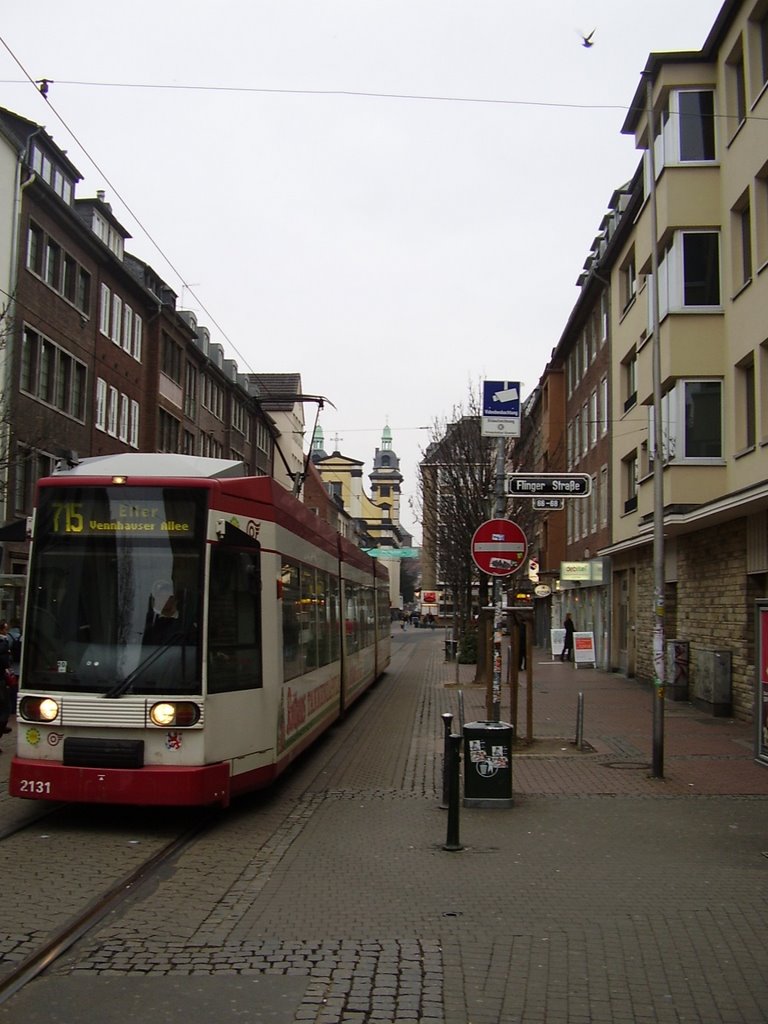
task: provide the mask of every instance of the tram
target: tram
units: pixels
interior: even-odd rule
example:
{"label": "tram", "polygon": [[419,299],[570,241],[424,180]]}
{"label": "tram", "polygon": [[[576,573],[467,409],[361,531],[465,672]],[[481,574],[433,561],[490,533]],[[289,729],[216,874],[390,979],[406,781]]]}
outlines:
{"label": "tram", "polygon": [[382,674],[390,660],[389,577],[384,567],[339,535],[269,477],[246,477],[242,463],[183,455],[128,453],[87,459],[39,481],[30,529],[31,547],[17,713],[17,750],[10,768],[9,793],[20,798],[141,805],[226,805],[238,794],[268,785]]}

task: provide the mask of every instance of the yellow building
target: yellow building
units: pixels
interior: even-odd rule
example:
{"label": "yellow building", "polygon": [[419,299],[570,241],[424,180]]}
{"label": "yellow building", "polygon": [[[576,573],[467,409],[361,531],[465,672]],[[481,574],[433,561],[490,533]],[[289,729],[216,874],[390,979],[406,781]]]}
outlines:
{"label": "yellow building", "polygon": [[611,271],[612,542],[602,553],[611,556],[613,596],[611,651],[613,667],[642,678],[653,678],[654,572],[653,517],[659,489],[654,482],[653,367],[654,325],[658,320],[663,470],[665,617],[668,686],[685,670],[682,656],[673,663],[671,639],[687,644],[690,695],[720,712],[750,718],[754,701],[755,600],[768,594],[768,280],[768,10],[764,3],[726,1],[701,51],[650,54],[623,127],[643,153],[642,205]]}

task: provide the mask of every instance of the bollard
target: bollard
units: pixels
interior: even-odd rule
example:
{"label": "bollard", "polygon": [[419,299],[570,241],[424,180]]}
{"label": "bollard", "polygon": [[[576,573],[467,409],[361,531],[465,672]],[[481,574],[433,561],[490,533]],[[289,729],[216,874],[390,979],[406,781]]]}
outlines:
{"label": "bollard", "polygon": [[460,763],[462,736],[452,734],[449,738],[449,790],[447,836],[443,849],[449,852],[457,852],[463,849],[459,839],[460,768]]}
{"label": "bollard", "polygon": [[442,794],[442,802],[439,807],[442,809],[447,809],[449,805],[449,784],[448,775],[449,753],[449,744],[453,715],[448,712],[441,715],[444,726],[444,742],[443,765]]}
{"label": "bollard", "polygon": [[575,741],[577,749],[581,750],[583,747],[584,710],[584,694],[583,691],[578,693],[577,708],[576,735],[576,739]]}

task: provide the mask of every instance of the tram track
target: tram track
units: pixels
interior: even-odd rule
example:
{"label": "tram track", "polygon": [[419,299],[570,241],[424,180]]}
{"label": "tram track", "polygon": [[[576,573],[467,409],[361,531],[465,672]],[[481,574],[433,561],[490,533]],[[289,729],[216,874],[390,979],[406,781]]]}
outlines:
{"label": "tram track", "polygon": [[[108,886],[96,897],[89,900],[85,906],[77,910],[61,925],[39,942],[21,961],[7,969],[0,979],[0,1006],[6,1003],[26,985],[45,971],[91,931],[108,915],[116,910],[136,893],[139,887],[147,883],[193,844],[221,818],[221,812],[217,809],[199,815],[179,833],[175,835],[117,880]],[[41,820],[66,809],[63,805],[47,811],[9,831],[8,838],[23,831]]]}

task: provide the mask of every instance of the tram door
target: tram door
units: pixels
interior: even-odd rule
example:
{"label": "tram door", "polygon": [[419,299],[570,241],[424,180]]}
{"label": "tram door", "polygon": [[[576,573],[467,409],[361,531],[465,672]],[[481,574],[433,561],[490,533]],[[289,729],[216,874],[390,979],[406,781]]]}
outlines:
{"label": "tram door", "polygon": [[636,574],[634,567],[615,573],[614,582],[614,649],[617,653],[618,668],[625,675],[634,677],[636,670]]}

